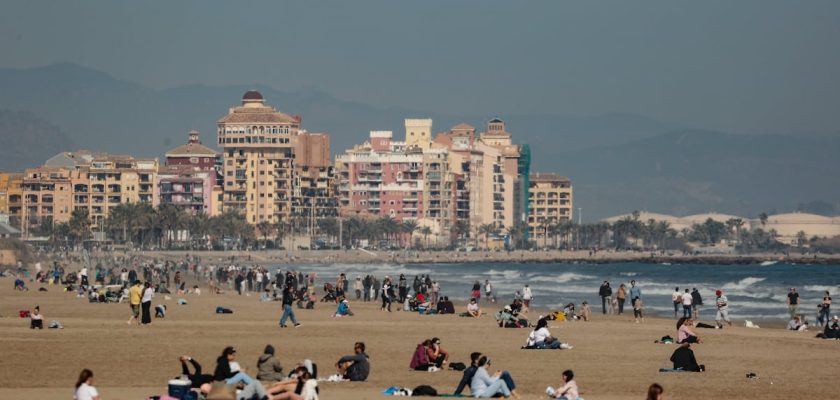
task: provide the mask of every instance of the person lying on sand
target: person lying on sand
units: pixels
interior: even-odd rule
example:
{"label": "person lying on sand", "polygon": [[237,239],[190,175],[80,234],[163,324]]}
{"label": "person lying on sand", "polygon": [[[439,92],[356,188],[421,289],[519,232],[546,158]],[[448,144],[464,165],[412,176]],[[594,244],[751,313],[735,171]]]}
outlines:
{"label": "person lying on sand", "polygon": [[[191,388],[199,388],[206,383],[212,383],[214,379],[213,375],[207,374],[202,374],[202,366],[195,360],[187,355],[182,355],[179,359],[182,369],[182,376],[186,377],[191,383]],[[187,363],[189,362],[193,367],[195,373],[190,373]]]}

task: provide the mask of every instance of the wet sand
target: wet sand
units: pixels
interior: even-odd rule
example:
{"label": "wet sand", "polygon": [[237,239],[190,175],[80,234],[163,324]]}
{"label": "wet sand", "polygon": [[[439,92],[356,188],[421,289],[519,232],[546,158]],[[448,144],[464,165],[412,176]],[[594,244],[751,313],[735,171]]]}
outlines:
{"label": "wet sand", "polygon": [[[492,357],[495,368],[511,371],[523,399],[543,398],[546,385],[558,386],[562,370],[573,369],[583,397],[587,399],[642,399],[649,384],[656,381],[665,387],[667,399],[806,398],[832,398],[839,342],[814,339],[814,332],[799,333],[777,329],[750,329],[739,327],[721,330],[699,329],[698,333],[705,342],[694,347],[698,360],[708,368],[708,373],[657,373],[660,367],[671,367],[668,359],[675,345],[654,344],[654,340],[665,335],[676,337],[673,320],[648,318],[644,324],[633,324],[631,316],[595,316],[593,322],[551,322],[552,333],[575,346],[573,350],[520,350],[529,330],[497,328],[491,316],[473,319],[450,316],[421,316],[415,313],[379,311],[377,304],[352,301],[355,317],[333,319],[334,304],[317,303],[315,310],[295,310],[303,327],[280,329],[277,322],[282,310],[278,302],[260,303],[257,296],[239,296],[234,293],[175,296],[170,301],[157,294],[153,304],[168,304],[167,319],[155,319],[149,327],[127,326],[128,304],[91,304],[53,286],[47,291],[12,292],[12,278],[0,278],[0,347],[0,398],[71,399],[75,380],[81,368],[92,368],[102,399],[137,399],[166,392],[166,380],[180,374],[179,354],[190,354],[211,374],[222,348],[231,344],[238,349],[238,362],[255,374],[257,358],[266,344],[273,344],[285,369],[308,357],[317,363],[322,378],[334,372],[332,365],[341,356],[351,353],[354,341],[366,341],[373,368],[368,383],[320,383],[323,399],[383,399],[382,390],[390,386],[414,387],[427,383],[442,393],[453,391],[462,373],[450,371],[413,372],[407,368],[416,343],[437,335],[453,360],[468,363],[469,352],[480,351]],[[17,317],[17,310],[32,308],[39,303],[46,323],[57,318],[66,329],[35,331],[28,329],[29,320]],[[215,306],[232,308],[234,315],[215,315]],[[754,371],[760,379],[748,380],[744,374]],[[176,305],[178,296],[189,300],[189,305]],[[497,308],[484,304],[491,313]]]}

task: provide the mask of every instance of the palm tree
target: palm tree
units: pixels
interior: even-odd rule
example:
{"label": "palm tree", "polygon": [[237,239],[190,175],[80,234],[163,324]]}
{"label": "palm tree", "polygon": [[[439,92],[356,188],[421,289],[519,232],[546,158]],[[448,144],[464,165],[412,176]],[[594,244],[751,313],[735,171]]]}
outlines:
{"label": "palm tree", "polygon": [[87,209],[76,209],[72,211],[70,220],[68,221],[69,235],[75,243],[86,240],[90,235],[90,231],[91,225]]}
{"label": "palm tree", "polygon": [[408,235],[408,243],[407,248],[412,248],[412,239],[414,232],[418,230],[419,226],[415,220],[407,220],[402,223],[402,231]]}
{"label": "palm tree", "polygon": [[766,224],[768,221],[769,217],[767,213],[762,212],[759,216],[760,224],[761,222],[762,227],[766,226]]}
{"label": "palm tree", "polygon": [[420,232],[424,237],[425,247],[428,248],[428,236],[433,233],[432,232],[431,228],[427,226],[422,226],[424,227],[420,228]]}
{"label": "palm tree", "polygon": [[496,231],[496,227],[494,224],[490,223],[491,224],[483,224],[479,226],[479,234],[484,236],[484,240],[485,248],[487,247],[489,239],[489,235],[495,233]]}
{"label": "palm tree", "polygon": [[451,227],[451,233],[453,233],[460,244],[462,239],[468,234],[470,230],[470,226],[468,222],[463,220],[459,220]]}
{"label": "palm tree", "polygon": [[268,221],[263,220],[256,224],[256,228],[262,236],[264,246],[267,242],[267,236],[271,233],[274,228],[274,224]]}

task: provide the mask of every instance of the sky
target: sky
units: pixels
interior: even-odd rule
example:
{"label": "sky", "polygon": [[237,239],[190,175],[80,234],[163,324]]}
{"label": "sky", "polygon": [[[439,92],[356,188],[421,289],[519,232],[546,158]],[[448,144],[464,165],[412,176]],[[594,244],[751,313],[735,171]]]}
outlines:
{"label": "sky", "polygon": [[141,2],[5,0],[0,15],[0,67],[26,68],[67,61],[105,71],[116,77],[158,88],[186,85],[266,84],[284,90],[315,88],[341,98],[383,107],[396,106],[435,113],[497,115],[544,113],[583,117],[614,112],[634,113],[687,126],[738,133],[840,134],[840,1],[716,0],[692,1],[317,1],[145,1]]}

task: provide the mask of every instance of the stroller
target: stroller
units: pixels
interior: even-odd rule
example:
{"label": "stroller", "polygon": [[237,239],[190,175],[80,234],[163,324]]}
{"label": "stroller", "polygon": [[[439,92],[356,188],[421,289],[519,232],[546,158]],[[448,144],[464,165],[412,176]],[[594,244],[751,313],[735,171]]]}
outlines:
{"label": "stroller", "polygon": [[324,286],[324,290],[327,294],[319,301],[322,302],[335,302],[337,299],[336,291],[334,287],[331,283],[326,283]]}

